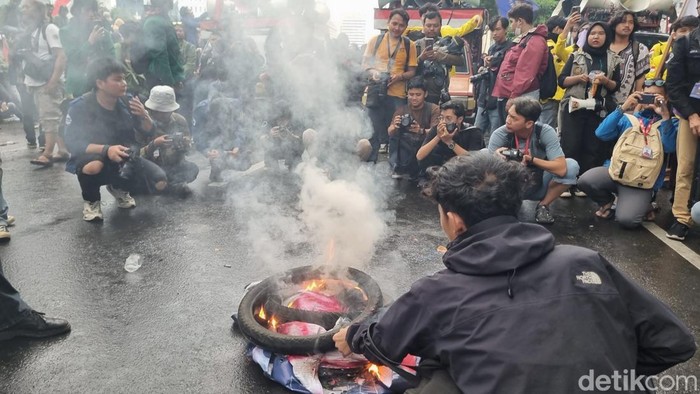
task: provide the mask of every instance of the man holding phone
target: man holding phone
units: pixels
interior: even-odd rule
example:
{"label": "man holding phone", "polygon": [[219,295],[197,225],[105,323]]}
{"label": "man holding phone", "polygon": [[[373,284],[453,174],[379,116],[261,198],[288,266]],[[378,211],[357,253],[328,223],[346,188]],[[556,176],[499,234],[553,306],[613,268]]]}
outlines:
{"label": "man holding phone", "polygon": [[429,11],[423,15],[422,20],[424,37],[416,42],[416,46],[418,57],[418,66],[416,75],[422,76],[428,92],[426,101],[435,104],[439,104],[441,100],[441,94],[443,90],[447,91],[449,84],[449,69],[453,66],[463,66],[465,62],[464,54],[460,55],[450,54],[436,45],[440,38],[440,33],[442,25],[442,18],[439,12]]}

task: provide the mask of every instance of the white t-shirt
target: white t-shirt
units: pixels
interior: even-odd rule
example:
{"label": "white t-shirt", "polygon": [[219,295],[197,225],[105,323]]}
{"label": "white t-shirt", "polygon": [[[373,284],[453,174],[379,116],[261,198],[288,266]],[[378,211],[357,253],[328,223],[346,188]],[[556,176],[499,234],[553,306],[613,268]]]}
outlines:
{"label": "white t-shirt", "polygon": [[[39,28],[31,35],[32,44],[32,48],[37,48],[34,52],[40,59],[45,60],[50,59],[55,52],[56,51],[49,51],[49,48],[62,48],[62,47],[59,35],[59,28],[53,24],[48,24],[45,28],[46,39],[44,39],[44,35]],[[31,87],[36,87],[45,85],[48,81],[38,81],[26,75],[24,81],[26,86]]]}

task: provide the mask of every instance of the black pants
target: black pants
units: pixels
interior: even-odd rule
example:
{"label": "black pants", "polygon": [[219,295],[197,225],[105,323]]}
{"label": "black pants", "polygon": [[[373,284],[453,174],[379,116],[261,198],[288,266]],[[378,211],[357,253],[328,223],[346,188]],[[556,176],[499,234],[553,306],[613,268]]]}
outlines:
{"label": "black pants", "polygon": [[433,166],[441,166],[445,164],[451,157],[446,157],[435,152],[435,148],[428,156],[418,162],[420,170],[420,175],[423,176],[425,175],[427,169]]}
{"label": "black pants", "polygon": [[181,162],[171,166],[164,166],[162,167],[165,172],[170,185],[185,184],[192,183],[197,177],[199,172],[199,168],[196,164],[183,159]]}
{"label": "black pants", "polygon": [[18,84],[17,87],[20,96],[22,107],[22,118],[23,128],[27,142],[33,144],[37,143],[34,125],[37,114],[36,113],[36,105],[34,99],[34,97],[23,84]]}
{"label": "black pants", "polygon": [[31,310],[31,309],[21,298],[18,292],[9,282],[2,272],[2,268],[0,265],[0,330],[4,329],[13,325],[26,316]]}
{"label": "black pants", "polygon": [[606,142],[601,140],[595,136],[595,130],[599,126],[603,119],[598,114],[593,111],[587,110],[580,110],[569,114],[568,105],[563,104],[560,109],[561,115],[560,117],[561,123],[559,127],[561,131],[561,144],[565,157],[574,159],[579,163],[580,167],[579,175],[591,169],[603,165],[605,161],[611,156],[614,142]]}
{"label": "black pants", "polygon": [[159,182],[168,180],[165,173],[158,165],[140,157],[137,157],[131,160],[133,170],[128,178],[120,177],[120,165],[111,161],[107,162],[101,172],[95,175],[87,175],[82,172],[82,166],[90,162],[101,159],[91,155],[91,157],[84,159],[82,165],[79,165],[77,174],[84,201],[93,202],[101,200],[100,187],[104,185],[109,185],[116,189],[127,191],[134,193],[150,193],[155,190],[154,185]]}

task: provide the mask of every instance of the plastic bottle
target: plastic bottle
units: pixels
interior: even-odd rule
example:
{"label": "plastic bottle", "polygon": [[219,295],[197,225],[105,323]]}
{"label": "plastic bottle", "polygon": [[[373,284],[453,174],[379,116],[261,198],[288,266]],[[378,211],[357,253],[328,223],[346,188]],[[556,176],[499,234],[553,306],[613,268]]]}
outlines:
{"label": "plastic bottle", "polygon": [[140,268],[142,264],[142,256],[138,254],[131,254],[126,260],[124,267],[124,269],[128,272],[134,272]]}

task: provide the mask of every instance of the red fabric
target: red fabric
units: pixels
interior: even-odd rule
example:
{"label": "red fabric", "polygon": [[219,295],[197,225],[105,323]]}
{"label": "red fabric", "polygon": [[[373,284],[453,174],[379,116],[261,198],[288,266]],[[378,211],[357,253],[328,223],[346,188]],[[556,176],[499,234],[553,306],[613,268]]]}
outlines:
{"label": "red fabric", "polygon": [[539,78],[543,75],[547,65],[547,53],[549,50],[546,43],[547,29],[545,25],[539,25],[535,29],[523,49],[519,43],[514,44],[507,52],[499,70],[497,78],[492,94],[494,97],[505,98],[514,98],[533,91],[539,89]]}
{"label": "red fabric", "polygon": [[55,0],[54,7],[51,15],[55,17],[56,16],[59,14],[59,10],[61,6],[68,6],[68,4],[72,1],[70,0]]}

